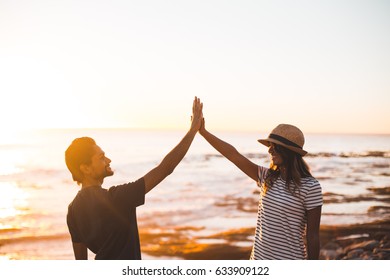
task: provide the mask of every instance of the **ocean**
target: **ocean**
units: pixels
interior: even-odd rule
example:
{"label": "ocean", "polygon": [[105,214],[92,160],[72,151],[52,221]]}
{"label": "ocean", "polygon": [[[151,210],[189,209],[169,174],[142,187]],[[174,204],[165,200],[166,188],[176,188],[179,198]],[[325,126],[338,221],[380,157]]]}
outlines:
{"label": "ocean", "polygon": [[[67,207],[80,188],[73,182],[64,162],[64,151],[75,137],[92,136],[112,161],[111,165],[116,175],[106,178],[103,187],[107,188],[114,185],[137,180],[158,164],[163,158],[184,136],[185,131],[140,131],[121,129],[77,129],[73,130],[41,130],[5,135],[0,141],[0,259],[34,259],[61,260],[74,259],[66,222]],[[171,175],[147,195],[145,204],[137,209],[143,259],[183,259],[208,248],[242,248],[247,251],[252,245],[257,212],[258,193],[256,184],[233,165],[217,153],[201,136],[197,135],[187,155]],[[353,135],[309,134],[306,138],[305,149],[310,152],[305,158],[322,187],[324,198],[321,225],[348,225],[371,222],[390,217],[390,204],[381,191],[390,187],[390,135]],[[243,154],[259,165],[269,166],[268,149],[257,142],[258,138],[266,137],[267,133],[252,133],[214,132],[217,136],[233,145]]]}

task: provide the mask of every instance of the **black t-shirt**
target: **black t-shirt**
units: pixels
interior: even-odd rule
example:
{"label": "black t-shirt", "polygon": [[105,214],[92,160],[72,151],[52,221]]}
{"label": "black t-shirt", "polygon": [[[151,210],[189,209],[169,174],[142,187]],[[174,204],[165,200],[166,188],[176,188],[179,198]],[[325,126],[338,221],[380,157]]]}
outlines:
{"label": "black t-shirt", "polygon": [[95,259],[120,259],[124,260],[133,259],[141,259],[140,243],[136,215],[136,207],[145,203],[145,186],[144,179],[142,178],[134,182],[112,187],[108,190],[100,187],[90,187],[80,190],[74,199],[68,207],[67,222],[73,243],[84,243],[92,252],[96,254]]}

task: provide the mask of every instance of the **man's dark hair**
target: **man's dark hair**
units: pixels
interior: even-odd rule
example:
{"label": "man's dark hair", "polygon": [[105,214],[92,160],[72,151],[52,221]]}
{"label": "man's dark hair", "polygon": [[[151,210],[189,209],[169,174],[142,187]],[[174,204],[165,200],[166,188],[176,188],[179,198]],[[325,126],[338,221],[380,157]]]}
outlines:
{"label": "man's dark hair", "polygon": [[94,153],[93,147],[97,144],[92,138],[88,137],[82,137],[80,138],[76,138],[71,144],[68,148],[65,153],[65,161],[68,168],[72,175],[73,180],[80,184],[83,178],[82,171],[81,173],[80,166],[83,164],[91,164],[91,159]]}

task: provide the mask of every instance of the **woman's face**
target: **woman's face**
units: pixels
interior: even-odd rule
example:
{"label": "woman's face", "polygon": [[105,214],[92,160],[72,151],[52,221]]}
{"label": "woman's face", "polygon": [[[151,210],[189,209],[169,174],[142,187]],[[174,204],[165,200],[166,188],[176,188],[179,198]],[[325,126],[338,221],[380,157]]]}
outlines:
{"label": "woman's face", "polygon": [[271,157],[271,161],[272,161],[274,165],[279,166],[279,167],[283,165],[283,159],[279,152],[281,150],[277,149],[281,146],[276,145],[278,144],[271,143],[268,151]]}

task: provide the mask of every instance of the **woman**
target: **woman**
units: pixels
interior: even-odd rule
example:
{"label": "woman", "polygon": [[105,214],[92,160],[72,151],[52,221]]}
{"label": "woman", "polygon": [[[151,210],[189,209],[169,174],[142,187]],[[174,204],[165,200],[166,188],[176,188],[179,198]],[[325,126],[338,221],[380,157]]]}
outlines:
{"label": "woman", "polygon": [[268,151],[271,157],[270,168],[259,166],[252,162],[241,154],[231,145],[223,141],[207,131],[204,121],[199,132],[214,148],[234,164],[249,177],[256,181],[260,189],[260,195],[257,224],[254,243],[250,259],[319,259],[319,231],[322,202],[322,194],[321,187],[317,180],[313,178],[303,157],[307,152],[303,150],[304,140],[304,135],[297,127],[286,124],[281,124],[276,127],[267,138],[258,140],[262,144],[269,147]]}

